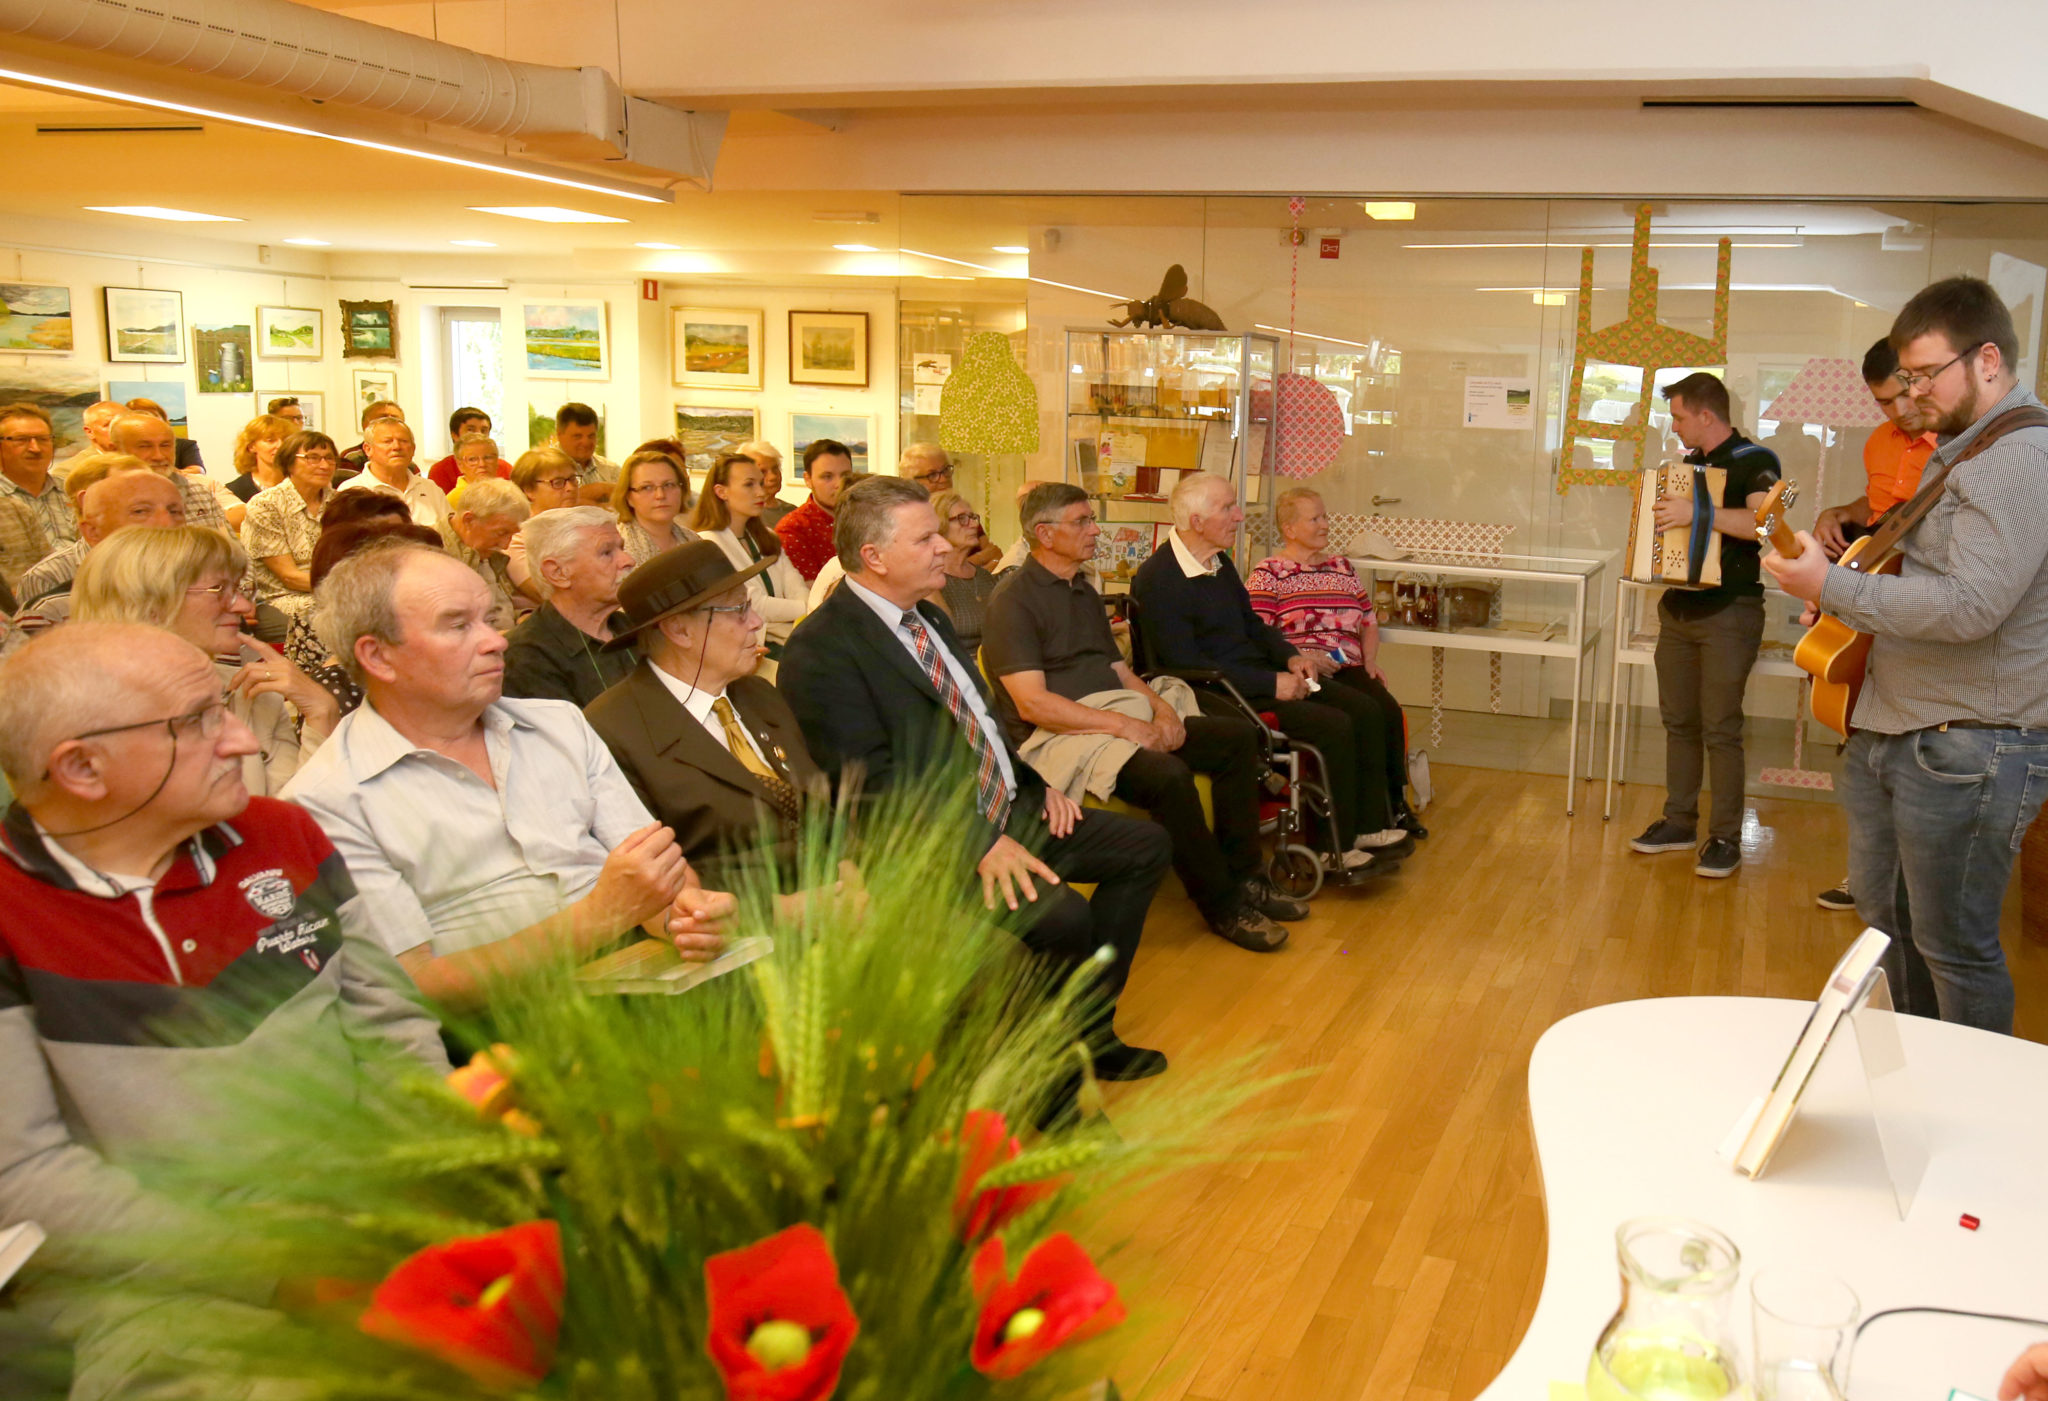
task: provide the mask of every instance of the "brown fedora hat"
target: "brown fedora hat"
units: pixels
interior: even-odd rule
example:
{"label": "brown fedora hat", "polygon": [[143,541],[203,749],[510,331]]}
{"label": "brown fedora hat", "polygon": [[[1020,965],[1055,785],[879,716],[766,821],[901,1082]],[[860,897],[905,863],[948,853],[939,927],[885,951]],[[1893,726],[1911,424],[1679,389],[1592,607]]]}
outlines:
{"label": "brown fedora hat", "polygon": [[697,540],[666,550],[634,569],[619,585],[619,606],[625,622],[600,650],[617,651],[629,646],[640,632],[670,615],[690,610],[763,572],[772,562],[772,558],[757,561],[745,569],[736,569],[718,545],[708,540]]}

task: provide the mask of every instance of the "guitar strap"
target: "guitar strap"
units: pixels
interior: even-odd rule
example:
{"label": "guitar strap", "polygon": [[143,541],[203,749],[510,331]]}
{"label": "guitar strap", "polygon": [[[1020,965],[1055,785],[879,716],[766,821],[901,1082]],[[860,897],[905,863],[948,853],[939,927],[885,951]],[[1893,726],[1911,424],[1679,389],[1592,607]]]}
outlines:
{"label": "guitar strap", "polygon": [[2009,433],[2032,427],[2048,427],[2048,409],[2030,405],[2008,410],[1988,424],[1952,462],[1940,463],[1920,484],[1913,497],[1885,512],[1870,534],[1871,543],[1849,567],[1861,572],[1873,572],[1897,553],[1900,541],[1929,513],[1938,501],[1951,470],[1988,449]]}

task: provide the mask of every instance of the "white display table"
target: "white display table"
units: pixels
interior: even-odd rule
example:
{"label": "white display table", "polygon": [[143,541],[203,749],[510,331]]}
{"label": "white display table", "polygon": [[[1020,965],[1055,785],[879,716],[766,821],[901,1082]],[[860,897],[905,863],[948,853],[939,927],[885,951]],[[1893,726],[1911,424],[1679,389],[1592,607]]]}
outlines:
{"label": "white display table", "polygon": [[[1613,1232],[1624,1219],[1656,1215],[1686,1216],[1723,1230],[1743,1253],[1743,1270],[1731,1322],[1745,1369],[1751,1361],[1748,1285],[1758,1270],[1784,1264],[1823,1269],[1850,1283],[1866,1314],[1914,1304],[2048,1319],[2048,1046],[1917,1018],[1897,1019],[1922,1111],[1931,1161],[1908,1219],[1900,1222],[1886,1177],[1854,1042],[1845,1027],[1824,1058],[1793,1127],[1761,1181],[1741,1179],[1715,1151],[1746,1105],[1766,1090],[1811,1008],[1803,1001],[1735,998],[1669,998],[1607,1005],[1576,1014],[1550,1027],[1534,1048],[1528,1077],[1530,1114],[1548,1214],[1547,1275],[1529,1330],[1484,1397],[1505,1401],[1545,1401],[1552,1381],[1582,1383],[1593,1343],[1619,1301]],[[1952,1385],[1991,1398],[2006,1366],[2029,1341],[2048,1341],[2048,1330],[1922,1315],[1876,1321],[1859,1344],[1848,1390],[1853,1401],[1943,1401]],[[1975,1232],[1959,1226],[1965,1212],[1981,1219]]]}

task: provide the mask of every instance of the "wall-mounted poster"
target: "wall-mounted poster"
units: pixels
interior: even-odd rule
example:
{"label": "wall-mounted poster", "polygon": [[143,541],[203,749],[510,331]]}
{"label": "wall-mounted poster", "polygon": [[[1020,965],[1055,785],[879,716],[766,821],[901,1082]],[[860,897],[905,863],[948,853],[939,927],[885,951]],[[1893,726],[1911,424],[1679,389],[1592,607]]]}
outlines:
{"label": "wall-mounted poster", "polygon": [[107,286],[103,288],[108,361],[119,363],[184,363],[185,326],[181,292]]}
{"label": "wall-mounted poster", "polygon": [[851,451],[853,471],[869,472],[869,453],[873,430],[873,419],[863,416],[837,415],[793,411],[790,415],[790,461],[799,461],[809,445],[819,439],[832,439],[843,443]]}
{"label": "wall-mounted poster", "polygon": [[868,386],[868,316],[864,313],[793,311],[789,313],[790,383],[858,387]]}
{"label": "wall-mounted poster", "polygon": [[748,405],[721,407],[677,405],[675,409],[676,437],[685,450],[687,465],[693,473],[708,473],[721,455],[736,451],[740,445],[759,436],[759,413],[756,407]]}
{"label": "wall-mounted poster", "polygon": [[677,387],[723,389],[759,389],[762,383],[761,352],[763,317],[761,311],[725,308],[677,307],[672,309],[672,381]]}
{"label": "wall-mounted poster", "polygon": [[363,411],[370,405],[382,401],[395,401],[397,397],[397,376],[395,371],[357,368],[351,372],[353,394],[350,423],[360,423]]}
{"label": "wall-mounted poster", "polygon": [[195,323],[192,330],[194,369],[200,394],[250,393],[253,387],[252,332],[249,324],[224,325]]}
{"label": "wall-mounted poster", "polygon": [[323,354],[323,314],[319,309],[275,306],[257,306],[255,343],[258,356],[267,359],[319,359]]}
{"label": "wall-mounted poster", "polygon": [[0,282],[0,352],[36,354],[65,354],[75,349],[69,286]]}
{"label": "wall-mounted poster", "polygon": [[106,384],[105,399],[125,404],[139,398],[152,401],[164,410],[165,417],[177,438],[189,437],[189,428],[186,386],[182,380],[136,381],[109,380]]}
{"label": "wall-mounted poster", "polygon": [[82,423],[83,410],[101,397],[97,366],[69,361],[51,360],[0,366],[0,403],[31,403],[41,408],[52,417],[56,459],[66,456],[87,442]]}
{"label": "wall-mounted poster", "polygon": [[255,412],[260,413],[268,412],[268,405],[275,400],[287,398],[296,399],[301,412],[304,431],[324,431],[324,393],[278,387],[274,388],[260,388],[255,391]]}
{"label": "wall-mounted poster", "polygon": [[340,304],[342,314],[343,358],[398,358],[398,349],[395,324],[395,303],[391,301],[356,301],[342,300]]}
{"label": "wall-mounted poster", "polygon": [[523,307],[524,352],[528,376],[600,380],[609,378],[606,330],[606,304],[601,301],[571,302],[526,303]]}

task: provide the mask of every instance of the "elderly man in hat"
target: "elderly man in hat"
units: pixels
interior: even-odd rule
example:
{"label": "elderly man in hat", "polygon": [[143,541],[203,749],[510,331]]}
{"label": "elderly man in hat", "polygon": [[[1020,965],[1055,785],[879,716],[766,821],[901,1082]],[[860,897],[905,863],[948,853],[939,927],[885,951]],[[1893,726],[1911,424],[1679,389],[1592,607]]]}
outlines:
{"label": "elderly man in hat", "polygon": [[634,570],[619,588],[622,617],[608,650],[636,649],[640,657],[634,671],[591,703],[585,714],[652,815],[673,830],[683,854],[713,888],[731,890],[741,869],[764,858],[775,864],[778,879],[787,884],[793,868],[802,795],[824,779],[807,751],[798,721],[773,686],[753,673],[759,654],[753,640],[760,623],[745,585],[770,562],[765,560],[737,570],[714,542],[698,540],[664,552]]}

